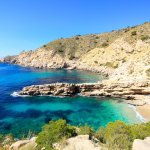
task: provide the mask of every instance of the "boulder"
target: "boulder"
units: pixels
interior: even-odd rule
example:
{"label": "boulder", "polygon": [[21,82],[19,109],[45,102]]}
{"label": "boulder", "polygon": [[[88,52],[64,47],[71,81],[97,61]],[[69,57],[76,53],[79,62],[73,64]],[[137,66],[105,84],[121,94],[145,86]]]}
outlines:
{"label": "boulder", "polygon": [[21,140],[14,143],[10,146],[9,150],[35,150],[35,147],[38,145],[35,143],[36,137],[34,137],[29,140]]}
{"label": "boulder", "polygon": [[146,137],[148,138],[143,139],[145,140],[135,139],[133,143],[132,150],[150,150],[150,137]]}

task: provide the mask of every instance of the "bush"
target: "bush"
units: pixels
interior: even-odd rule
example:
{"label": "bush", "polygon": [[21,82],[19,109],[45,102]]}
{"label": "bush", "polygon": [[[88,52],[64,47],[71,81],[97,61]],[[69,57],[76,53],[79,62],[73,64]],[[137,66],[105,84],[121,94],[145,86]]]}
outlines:
{"label": "bush", "polygon": [[106,47],[110,45],[109,44],[105,42],[103,44],[102,42],[102,47]]}
{"label": "bush", "polygon": [[130,134],[130,130],[129,126],[125,124],[126,123],[119,121],[115,121],[117,122],[111,123],[108,124],[106,129],[105,136],[107,146],[111,149],[130,149],[132,145],[132,138]]}
{"label": "bush", "polygon": [[149,37],[149,36],[146,35],[144,36],[145,35],[141,36],[141,40],[144,41],[150,38]]}
{"label": "bush", "polygon": [[47,150],[51,150],[53,148],[53,144],[57,142],[60,142],[62,139],[71,137],[76,135],[76,133],[75,128],[67,124],[65,120],[60,119],[56,121],[51,121],[43,127],[42,131],[39,133],[36,141],[38,145],[39,148],[41,148],[45,147],[46,149]]}
{"label": "bush", "polygon": [[65,50],[59,49],[58,52],[63,53],[64,51]]}
{"label": "bush", "polygon": [[83,126],[82,126],[79,128],[78,135],[89,135],[90,140],[94,134],[94,130],[90,127],[87,125]]}
{"label": "bush", "polygon": [[69,60],[73,60],[75,57],[76,56],[70,55],[69,58]]}
{"label": "bush", "polygon": [[144,139],[146,137],[150,136],[150,122],[148,123],[139,124],[133,125],[131,127],[131,134],[133,139]]}
{"label": "bush", "polygon": [[118,68],[118,64],[119,66],[118,62],[106,62],[105,65],[106,66],[110,68],[114,68],[114,69]]}
{"label": "bush", "polygon": [[105,128],[104,127],[100,127],[96,133],[95,136],[100,142],[105,143],[106,143],[105,136]]}
{"label": "bush", "polygon": [[131,34],[133,36],[137,35],[137,32],[136,31],[132,31]]}
{"label": "bush", "polygon": [[81,39],[77,36],[77,37],[74,38],[77,40]]}
{"label": "bush", "polygon": [[150,77],[150,68],[145,71],[147,76]]}
{"label": "bush", "polygon": [[94,63],[98,64],[98,61],[94,61]]}
{"label": "bush", "polygon": [[3,142],[4,138],[4,137],[1,133],[0,135],[0,143]]}
{"label": "bush", "polygon": [[132,146],[134,139],[144,139],[146,137],[150,136],[150,122],[148,123],[139,124],[131,125],[127,125],[123,122],[121,121],[117,121],[113,123],[112,122],[108,124],[106,128],[102,127],[101,126],[97,132],[96,131],[95,137],[101,142],[106,144],[109,149],[116,150],[130,150]]}

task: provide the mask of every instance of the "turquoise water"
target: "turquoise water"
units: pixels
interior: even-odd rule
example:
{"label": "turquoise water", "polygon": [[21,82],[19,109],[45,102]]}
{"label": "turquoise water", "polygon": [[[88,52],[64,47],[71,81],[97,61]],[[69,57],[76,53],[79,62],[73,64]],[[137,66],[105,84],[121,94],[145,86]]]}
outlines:
{"label": "turquoise water", "polygon": [[26,134],[29,130],[33,132],[38,133],[43,125],[51,120],[62,118],[67,120],[67,122],[73,125],[82,125],[87,124],[97,130],[100,125],[106,126],[108,122],[117,120],[121,120],[131,124],[141,122],[139,118],[136,117],[136,113],[125,103],[121,100],[117,99],[105,98],[83,97],[79,96],[60,98],[60,97],[41,96],[37,97],[15,97],[11,96],[12,93],[21,89],[25,86],[33,84],[39,84],[59,82],[72,82],[76,83],[91,82],[96,82],[103,79],[101,76],[93,73],[80,71],[54,70],[39,70],[28,68],[7,64],[0,64],[0,95],[1,93],[0,102],[0,133],[6,134],[9,133],[13,133],[16,137],[20,137],[22,134]]}

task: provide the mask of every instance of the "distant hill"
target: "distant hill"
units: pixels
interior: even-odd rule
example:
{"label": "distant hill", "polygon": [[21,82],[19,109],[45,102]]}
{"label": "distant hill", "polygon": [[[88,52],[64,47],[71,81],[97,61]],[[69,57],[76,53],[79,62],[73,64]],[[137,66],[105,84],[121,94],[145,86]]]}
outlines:
{"label": "distant hill", "polygon": [[99,34],[79,35],[69,38],[62,38],[51,42],[33,51],[29,51],[20,53],[19,55],[14,57],[10,60],[8,59],[3,61],[6,61],[16,63],[20,65],[27,66],[42,68],[63,68],[74,69],[74,68],[86,70],[90,70],[98,72],[117,78],[123,78],[127,76],[133,78],[133,76],[139,77],[146,77],[146,78],[150,76],[150,56],[149,58],[150,50],[150,22],[143,23],[144,24],[115,31]]}

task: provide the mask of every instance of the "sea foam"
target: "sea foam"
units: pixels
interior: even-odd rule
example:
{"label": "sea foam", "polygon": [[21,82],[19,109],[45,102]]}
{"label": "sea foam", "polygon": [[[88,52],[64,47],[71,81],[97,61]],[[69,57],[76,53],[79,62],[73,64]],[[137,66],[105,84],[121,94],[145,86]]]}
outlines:
{"label": "sea foam", "polygon": [[136,114],[136,117],[142,121],[140,122],[146,122],[147,120],[137,111],[135,106],[129,104],[129,107],[133,109],[133,110]]}
{"label": "sea foam", "polygon": [[13,92],[11,95],[11,96],[16,97],[29,97],[29,95],[19,95],[18,92]]}

